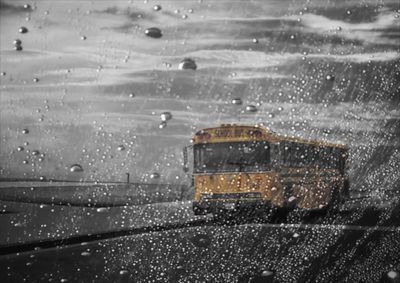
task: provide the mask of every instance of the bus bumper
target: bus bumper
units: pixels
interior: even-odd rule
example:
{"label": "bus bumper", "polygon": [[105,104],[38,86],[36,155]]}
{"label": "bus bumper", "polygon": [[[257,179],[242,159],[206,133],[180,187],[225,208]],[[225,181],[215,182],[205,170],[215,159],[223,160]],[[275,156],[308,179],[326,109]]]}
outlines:
{"label": "bus bumper", "polygon": [[221,211],[244,212],[253,212],[260,211],[269,210],[272,206],[270,201],[258,200],[243,200],[239,201],[199,201],[201,202],[195,201],[193,203],[193,210],[195,215],[204,215],[208,213],[214,213],[212,214],[220,213]]}

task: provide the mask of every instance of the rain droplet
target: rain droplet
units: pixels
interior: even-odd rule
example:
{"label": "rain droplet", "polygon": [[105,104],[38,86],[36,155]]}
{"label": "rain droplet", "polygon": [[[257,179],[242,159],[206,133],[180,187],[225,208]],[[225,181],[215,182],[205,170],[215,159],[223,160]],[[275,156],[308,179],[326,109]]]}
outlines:
{"label": "rain droplet", "polygon": [[153,38],[158,38],[162,37],[162,33],[160,29],[155,27],[153,27],[146,29],[145,32],[146,35]]}
{"label": "rain droplet", "polygon": [[32,8],[30,4],[24,4],[23,7],[25,9],[32,10]]}
{"label": "rain droplet", "polygon": [[82,166],[78,164],[73,164],[72,166],[71,164],[70,171],[73,172],[82,172],[83,170]]}
{"label": "rain droplet", "polygon": [[61,282],[64,283],[62,282],[67,282],[69,280],[65,278],[63,278],[59,281]]}
{"label": "rain droplet", "polygon": [[253,38],[252,42],[253,40],[253,44],[254,42],[255,44],[259,43],[259,40],[257,38]]}
{"label": "rain droplet", "polygon": [[24,134],[28,134],[29,132],[29,130],[27,129],[23,129],[22,132]]}
{"label": "rain droplet", "polygon": [[189,9],[188,11],[189,13],[193,13],[195,11],[193,9]]}
{"label": "rain droplet", "polygon": [[194,60],[190,58],[184,58],[180,63],[178,67],[180,70],[189,69],[196,70],[197,68],[197,66]]}
{"label": "rain droplet", "polygon": [[269,277],[273,275],[274,273],[272,271],[264,270],[266,271],[262,271],[261,276],[262,277]]}
{"label": "rain droplet", "polygon": [[28,164],[29,163],[28,160],[23,160],[22,163],[24,164]]}
{"label": "rain droplet", "polygon": [[184,19],[187,19],[189,17],[185,14],[181,16],[183,20]]}
{"label": "rain droplet", "polygon": [[246,107],[246,111],[249,112],[257,112],[257,110],[256,106],[252,105],[247,105]]}
{"label": "rain droplet", "polygon": [[348,15],[350,15],[352,13],[351,10],[347,10],[346,13]]}
{"label": "rain droplet", "polygon": [[330,81],[334,81],[335,77],[332,75],[328,74],[327,76],[326,74],[326,80]]}
{"label": "rain droplet", "polygon": [[44,176],[40,176],[39,179],[41,181],[45,181],[46,179],[46,177]]}
{"label": "rain droplet", "polygon": [[117,148],[118,151],[124,151],[125,149],[124,145],[119,145]]}
{"label": "rain droplet", "polygon": [[290,38],[290,39],[294,40],[292,39],[295,39],[295,35],[291,35]]}
{"label": "rain droplet", "polygon": [[96,211],[101,213],[102,212],[106,212],[108,209],[105,207],[99,207],[101,208],[97,208]]}
{"label": "rain droplet", "polygon": [[166,127],[167,125],[168,124],[164,121],[163,121],[159,124],[159,128],[162,129]]}
{"label": "rain droplet", "polygon": [[41,153],[37,150],[33,150],[35,151],[32,151],[32,155],[35,156],[39,155]]}
{"label": "rain droplet", "polygon": [[86,40],[88,38],[85,36],[81,36],[80,39],[82,40]]}
{"label": "rain droplet", "polygon": [[39,79],[37,78],[35,78],[34,77],[33,82],[39,82]]}
{"label": "rain droplet", "polygon": [[294,233],[293,236],[294,238],[298,238],[299,236],[299,234],[298,233]]}
{"label": "rain droplet", "polygon": [[28,29],[25,27],[20,27],[18,31],[20,31],[18,32],[23,34],[28,32]]}
{"label": "rain droplet", "polygon": [[169,112],[163,112],[160,116],[161,120],[163,121],[167,121],[171,119],[172,119],[172,114]]}
{"label": "rain droplet", "polygon": [[6,72],[1,72],[0,74],[1,76],[5,76],[6,74]]}
{"label": "rain droplet", "polygon": [[128,274],[128,271],[126,270],[120,270],[119,274],[122,275]]}
{"label": "rain droplet", "polygon": [[129,96],[130,98],[134,98],[135,96],[135,94],[134,93],[130,93]]}
{"label": "rain droplet", "polygon": [[343,28],[339,26],[337,27],[336,28],[337,31],[341,31],[342,29]]}
{"label": "rain droplet", "polygon": [[14,47],[14,50],[18,51],[22,51],[23,49],[21,45],[18,45]]}
{"label": "rain droplet", "polygon": [[21,45],[22,43],[23,42],[19,39],[15,39],[13,42],[14,45],[17,46]]}
{"label": "rain droplet", "polygon": [[231,103],[235,105],[242,105],[242,99],[240,98],[235,98],[233,99],[232,99]]}
{"label": "rain droplet", "polygon": [[19,151],[19,152],[24,150],[24,147],[22,146],[18,146],[17,151]]}
{"label": "rain droplet", "polygon": [[163,8],[159,5],[154,5],[153,8],[154,11],[159,11]]}
{"label": "rain droplet", "polygon": [[160,177],[160,174],[156,172],[155,172],[151,174],[150,177],[152,179],[156,179]]}
{"label": "rain droplet", "polygon": [[394,279],[398,277],[398,273],[395,271],[389,271],[387,274],[388,277],[392,279]]}
{"label": "rain droplet", "polygon": [[80,254],[83,256],[89,256],[92,254],[90,252],[86,251],[85,251]]}

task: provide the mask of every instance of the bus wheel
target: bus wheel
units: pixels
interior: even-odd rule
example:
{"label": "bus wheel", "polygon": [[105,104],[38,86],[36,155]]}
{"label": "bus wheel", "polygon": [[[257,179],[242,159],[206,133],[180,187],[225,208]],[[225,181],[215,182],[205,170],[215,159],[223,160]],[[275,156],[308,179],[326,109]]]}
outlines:
{"label": "bus wheel", "polygon": [[194,206],[193,209],[194,214],[197,215],[206,215],[207,213],[207,211],[203,208],[198,206]]}

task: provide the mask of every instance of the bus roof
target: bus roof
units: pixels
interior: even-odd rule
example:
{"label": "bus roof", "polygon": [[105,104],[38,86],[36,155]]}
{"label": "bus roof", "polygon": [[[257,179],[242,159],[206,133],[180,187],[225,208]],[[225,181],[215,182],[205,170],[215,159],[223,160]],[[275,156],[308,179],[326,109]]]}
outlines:
{"label": "bus roof", "polygon": [[308,144],[317,146],[341,148],[347,150],[348,146],[343,144],[333,143],[322,141],[307,140],[302,138],[294,137],[288,137],[280,135],[268,130],[265,127],[257,126],[230,124],[222,124],[221,126],[208,128],[203,129],[195,133],[195,134],[192,138],[192,144],[207,143],[234,142],[247,141],[268,141],[272,143],[278,143],[286,141],[304,144]]}

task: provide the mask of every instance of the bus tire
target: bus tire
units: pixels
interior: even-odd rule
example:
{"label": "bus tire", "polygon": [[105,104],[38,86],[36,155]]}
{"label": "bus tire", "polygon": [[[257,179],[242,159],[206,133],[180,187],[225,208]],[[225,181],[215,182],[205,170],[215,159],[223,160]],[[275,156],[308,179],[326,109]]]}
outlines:
{"label": "bus tire", "polygon": [[206,215],[207,213],[207,211],[203,208],[196,205],[194,205],[193,208],[194,215]]}

